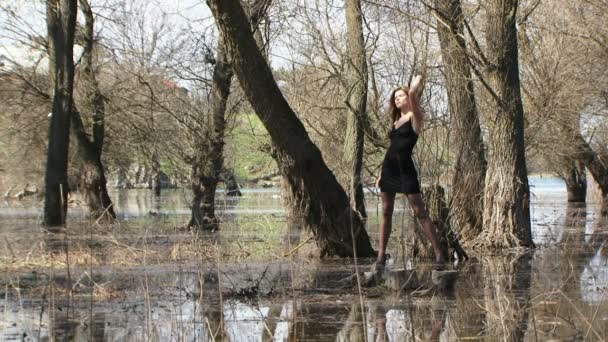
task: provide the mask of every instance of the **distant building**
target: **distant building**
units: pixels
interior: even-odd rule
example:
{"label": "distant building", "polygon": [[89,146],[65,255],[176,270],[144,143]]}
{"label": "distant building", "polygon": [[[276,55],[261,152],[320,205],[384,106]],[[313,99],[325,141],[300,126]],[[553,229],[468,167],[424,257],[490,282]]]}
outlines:
{"label": "distant building", "polygon": [[161,82],[163,85],[169,89],[171,89],[175,90],[178,94],[180,96],[188,97],[189,95],[189,90],[185,88],[180,86],[176,83],[173,81],[166,79],[162,79]]}

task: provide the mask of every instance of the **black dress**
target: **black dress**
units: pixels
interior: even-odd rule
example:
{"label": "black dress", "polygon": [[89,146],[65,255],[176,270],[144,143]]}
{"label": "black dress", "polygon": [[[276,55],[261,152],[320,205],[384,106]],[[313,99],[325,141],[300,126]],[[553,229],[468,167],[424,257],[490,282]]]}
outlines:
{"label": "black dress", "polygon": [[413,149],[417,141],[418,136],[413,129],[411,119],[404,123],[397,129],[393,128],[390,133],[390,145],[386,153],[383,163],[380,184],[381,192],[415,194],[420,193],[420,187],[417,172],[412,157]]}

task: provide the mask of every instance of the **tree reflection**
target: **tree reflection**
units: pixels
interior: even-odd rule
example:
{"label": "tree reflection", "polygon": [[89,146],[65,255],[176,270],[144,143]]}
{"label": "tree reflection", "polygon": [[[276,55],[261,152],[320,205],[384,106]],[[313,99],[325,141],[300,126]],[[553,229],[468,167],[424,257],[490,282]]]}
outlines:
{"label": "tree reflection", "polygon": [[526,332],[528,323],[528,305],[530,297],[531,273],[531,254],[524,254],[513,258],[497,257],[484,258],[482,271],[484,279],[484,306],[486,313],[484,335],[496,337],[500,340],[509,341],[522,341]]}
{"label": "tree reflection", "polygon": [[605,236],[606,219],[594,212],[592,207],[578,204],[568,203],[563,223],[564,232],[558,246],[544,250],[537,263],[538,275],[535,285],[536,292],[532,310],[535,320],[543,323],[535,325],[528,334],[540,340],[555,339],[588,340],[606,340],[606,327],[599,317],[604,317],[608,314],[607,293],[608,274],[606,266],[605,245]]}

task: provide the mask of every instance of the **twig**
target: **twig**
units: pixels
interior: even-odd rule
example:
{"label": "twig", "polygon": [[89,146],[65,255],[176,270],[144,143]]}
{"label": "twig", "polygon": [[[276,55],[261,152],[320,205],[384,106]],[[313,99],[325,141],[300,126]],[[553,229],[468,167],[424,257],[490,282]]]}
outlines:
{"label": "twig", "polygon": [[588,334],[589,330],[593,332],[599,340],[603,340],[603,339],[599,334],[593,327],[591,322],[589,322],[585,316],[583,314],[574,304],[570,298],[564,294],[564,293],[560,288],[559,292],[569,303],[576,312],[580,317],[589,327]]}
{"label": "twig", "polygon": [[105,217],[105,216],[107,212],[112,206],[112,204],[109,204],[104,210],[100,216],[99,216],[95,222],[95,225],[98,225],[100,220]]}
{"label": "twig", "polygon": [[[590,331],[592,328],[593,323],[596,317],[600,307],[600,305],[598,305],[594,313],[590,323],[589,326],[589,327],[585,335],[584,340],[587,340],[587,336],[588,336]],[[606,290],[604,290],[603,292],[602,290],[602,295],[600,298],[600,303],[603,302],[605,294],[606,294]]]}
{"label": "twig", "polygon": [[313,238],[312,234],[311,236],[310,236],[295,247],[292,250],[282,256],[286,257],[289,256],[292,254]]}

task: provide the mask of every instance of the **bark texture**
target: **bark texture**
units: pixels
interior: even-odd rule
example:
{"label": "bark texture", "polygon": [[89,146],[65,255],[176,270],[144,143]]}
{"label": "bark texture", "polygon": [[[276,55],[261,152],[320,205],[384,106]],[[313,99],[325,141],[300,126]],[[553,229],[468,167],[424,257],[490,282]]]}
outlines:
{"label": "bark texture", "polygon": [[608,165],[592,148],[589,144],[582,136],[580,132],[574,132],[574,142],[578,149],[578,154],[586,166],[593,178],[597,183],[600,189],[602,198],[601,203],[601,215],[608,215]]}
{"label": "bark texture", "polygon": [[47,226],[64,225],[67,212],[67,195],[68,191],[67,176],[67,167],[69,143],[70,121],[72,109],[72,103],[74,76],[73,49],[76,20],[77,0],[48,0],[46,8],[49,49],[49,66],[51,78],[51,87],[53,91],[53,99],[45,177],[45,192],[44,215],[43,223]]}
{"label": "bark texture", "polygon": [[586,201],[587,187],[587,182],[585,166],[583,160],[569,160],[564,160],[564,164],[567,168],[566,172],[563,178],[566,185],[568,202],[576,202],[583,203]]}
{"label": "bark texture", "polygon": [[71,121],[71,127],[77,146],[79,157],[82,164],[79,168],[79,190],[83,193],[88,206],[91,218],[95,220],[101,219],[112,221],[115,217],[112,202],[107,192],[105,172],[101,159],[105,132],[105,102],[97,81],[94,66],[94,15],[87,0],[79,0],[80,9],[85,19],[85,25],[82,33],[83,45],[83,50],[81,58],[80,81],[84,89],[85,109],[93,112],[92,123],[92,139],[87,134],[80,113],[73,111]]}
{"label": "bark texture", "polygon": [[483,207],[483,189],[487,166],[481,132],[478,112],[475,100],[474,87],[467,53],[467,49],[463,34],[463,15],[460,0],[436,0],[435,3],[439,18],[437,24],[446,79],[449,105],[451,116],[451,134],[454,138],[453,143],[453,150],[456,155],[456,164],[454,169],[450,199],[450,206],[453,223],[461,237],[463,243],[471,241],[478,236],[482,229]]}
{"label": "bark texture", "polygon": [[274,145],[274,155],[280,170],[286,181],[292,205],[305,219],[305,223],[314,235],[322,255],[349,256],[355,255],[369,257],[374,255],[369,238],[359,217],[351,208],[348,197],[323,160],[319,150],[310,139],[304,127],[291,108],[282,94],[265,59],[258,49],[244,11],[237,1],[208,0],[207,2],[224,37],[227,49],[231,57],[234,72],[237,76],[246,96],[270,135]]}
{"label": "bark texture", "polygon": [[523,107],[521,97],[518,58],[518,47],[516,29],[516,16],[518,0],[490,0],[485,2],[486,14],[486,57],[488,61],[485,76],[491,88],[491,108],[496,111],[488,114],[487,120],[489,143],[488,167],[485,182],[484,201],[483,230],[475,242],[478,247],[498,250],[515,247],[534,247],[531,235],[529,186],[527,176],[527,169],[525,157]]}
{"label": "bark texture", "polygon": [[189,227],[210,230],[218,228],[218,222],[215,216],[215,193],[223,165],[223,155],[226,105],[229,96],[233,73],[225,46],[223,36],[219,36],[213,76],[213,82],[211,90],[212,131],[208,142],[201,140],[196,144],[200,146],[192,166],[192,188],[194,195],[192,203],[192,214]]}
{"label": "bark texture", "polygon": [[366,52],[363,34],[363,22],[361,4],[361,0],[346,0],[345,5],[347,32],[347,53],[348,57],[347,92],[346,102],[348,109],[348,114],[344,152],[344,160],[349,167],[349,173],[348,192],[351,204],[361,217],[367,217],[364,200],[365,201],[362,182],[363,152],[364,148],[365,129],[367,113],[367,96],[368,76]]}

